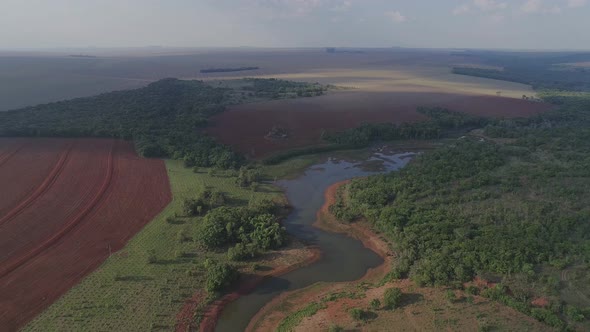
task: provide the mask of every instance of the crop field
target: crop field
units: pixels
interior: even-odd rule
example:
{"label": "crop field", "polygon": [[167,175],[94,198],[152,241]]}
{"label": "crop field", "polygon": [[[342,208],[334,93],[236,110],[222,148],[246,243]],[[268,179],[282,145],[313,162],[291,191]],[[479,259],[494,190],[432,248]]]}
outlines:
{"label": "crop field", "polygon": [[[209,133],[224,143],[253,158],[261,158],[282,150],[318,144],[323,132],[353,128],[364,122],[388,122],[399,123],[420,121],[426,118],[415,111],[417,107],[443,107],[453,110],[482,116],[501,117],[517,117],[530,116],[550,109],[550,105],[522,99],[522,95],[535,96],[531,87],[523,84],[452,74],[451,67],[466,62],[461,56],[452,56],[444,52],[410,51],[383,51],[354,55],[336,54],[328,64],[331,55],[306,53],[298,60],[293,60],[290,65],[270,73],[261,72],[254,76],[265,78],[273,77],[282,79],[335,85],[341,87],[324,96],[312,98],[279,100],[237,105],[211,119],[211,127],[207,129]],[[289,138],[278,140],[269,140],[266,136],[273,127],[280,127],[286,130]],[[219,84],[220,80],[242,78],[234,72],[234,76],[220,75],[205,78]],[[285,60],[279,55],[268,58],[270,63],[281,63]],[[311,65],[311,58],[317,61],[315,66]],[[327,65],[320,69],[319,64]]]}
{"label": "crop field", "polygon": [[[173,330],[178,321],[181,309],[195,294],[204,289],[205,277],[203,263],[207,257],[225,260],[225,252],[218,253],[199,248],[192,239],[197,231],[199,217],[184,217],[182,211],[183,200],[197,196],[206,187],[226,194],[230,205],[246,205],[250,202],[275,197],[280,194],[273,185],[262,184],[256,192],[235,185],[236,176],[230,171],[219,171],[212,173],[203,167],[196,174],[192,169],[184,167],[181,161],[170,160],[165,162],[172,193],[172,202],[157,216],[135,235],[121,251],[114,253],[97,269],[27,325],[24,331],[49,331],[62,330],[75,331],[90,330],[94,331],[133,330],[143,331],[156,330]],[[201,306],[207,303],[202,296],[196,305]]]}
{"label": "crop field", "polygon": [[[225,144],[231,145],[241,152],[251,157],[258,158],[287,149],[317,144],[321,142],[322,133],[326,131],[336,131],[356,127],[365,122],[373,123],[386,122],[401,123],[425,120],[427,118],[416,111],[416,107],[443,107],[452,110],[481,116],[504,117],[518,117],[529,116],[551,109],[547,104],[519,99],[493,96],[465,94],[455,94],[436,92],[376,92],[354,91],[338,91],[324,96],[311,98],[293,99],[238,105],[214,117],[208,132]],[[288,139],[272,140],[265,137],[273,127],[282,127],[288,132]]]}
{"label": "crop field", "polygon": [[3,184],[0,205],[0,291],[3,295],[0,304],[0,325],[9,330],[13,330],[23,325],[61,296],[101,264],[108,257],[122,248],[128,240],[167,205],[171,198],[167,175],[162,161],[138,158],[131,143],[105,139],[0,139],[0,178]]}

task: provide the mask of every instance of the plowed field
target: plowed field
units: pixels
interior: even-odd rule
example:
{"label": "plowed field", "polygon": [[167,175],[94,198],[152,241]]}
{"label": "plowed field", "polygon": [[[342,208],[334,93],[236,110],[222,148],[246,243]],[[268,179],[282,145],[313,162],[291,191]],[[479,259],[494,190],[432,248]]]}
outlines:
{"label": "plowed field", "polygon": [[[416,111],[417,107],[444,107],[454,111],[489,117],[501,117],[510,118],[531,116],[548,110],[552,107],[548,104],[518,99],[484,95],[448,93],[423,91],[417,92],[403,92],[399,91],[383,92],[350,91],[333,93],[321,97],[291,99],[238,105],[213,117],[211,127],[206,131],[223,143],[232,146],[237,150],[253,158],[260,158],[283,150],[313,145],[321,143],[321,136],[324,131],[337,131],[356,127],[365,122],[373,123],[388,122],[398,123],[422,121],[427,118]],[[270,140],[265,137],[274,126],[286,129],[288,133],[288,139]]]}
{"label": "plowed field", "polygon": [[123,247],[129,239],[162,210],[172,200],[164,161],[139,158],[130,142],[104,139],[0,139],[0,295],[0,326],[7,330],[16,330],[58,298],[112,254]]}

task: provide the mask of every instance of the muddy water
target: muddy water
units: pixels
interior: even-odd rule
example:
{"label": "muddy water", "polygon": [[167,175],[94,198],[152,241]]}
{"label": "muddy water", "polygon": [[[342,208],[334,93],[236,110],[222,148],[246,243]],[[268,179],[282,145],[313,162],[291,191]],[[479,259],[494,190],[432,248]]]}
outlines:
{"label": "muddy water", "polygon": [[238,299],[225,308],[218,322],[216,330],[224,332],[243,331],[257,311],[273,298],[283,292],[302,288],[321,281],[328,282],[353,281],[362,277],[368,269],[380,265],[383,261],[378,255],[363,246],[361,242],[343,235],[323,231],[311,226],[315,221],[317,212],[324,203],[324,192],[332,184],[346,179],[397,170],[406,165],[414,153],[409,153],[390,155],[376,153],[369,160],[362,163],[330,160],[322,164],[312,166],[301,176],[293,180],[287,180],[279,182],[294,209],[285,223],[286,231],[298,238],[319,246],[322,252],[322,258],[316,263],[281,276],[267,280],[251,293]]}

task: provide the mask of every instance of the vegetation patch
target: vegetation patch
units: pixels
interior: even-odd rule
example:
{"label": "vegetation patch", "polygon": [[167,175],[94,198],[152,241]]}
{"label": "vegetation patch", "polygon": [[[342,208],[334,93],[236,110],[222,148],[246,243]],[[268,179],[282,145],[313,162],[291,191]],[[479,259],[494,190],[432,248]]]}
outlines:
{"label": "vegetation patch", "polygon": [[223,87],[215,87],[200,81],[179,80],[170,78],[161,80],[139,89],[111,92],[92,97],[80,98],[0,113],[0,136],[65,137],[116,137],[134,141],[139,153],[146,157],[164,157],[184,160],[186,166],[215,167],[225,169],[238,167],[244,162],[243,158],[203,133],[203,129],[208,126],[210,117],[224,111],[226,106],[238,102],[246,102],[250,99],[274,99],[322,95],[328,88],[317,84],[312,84],[271,79],[247,79],[240,90]]}
{"label": "vegetation patch", "polygon": [[316,314],[320,310],[326,308],[326,304],[320,303],[315,302],[310,304],[304,308],[292,314],[285,318],[277,328],[277,332],[288,332],[293,330],[304,318],[312,316]]}
{"label": "vegetation patch", "polygon": [[[347,199],[331,207],[337,214],[351,220],[361,217],[366,218],[395,243],[400,256],[394,272],[396,276],[411,278],[420,285],[448,285],[460,287],[461,283],[472,280],[476,275],[503,280],[508,290],[499,300],[555,327],[567,326],[565,322],[575,324],[563,306],[552,305],[548,308],[529,308],[534,297],[547,297],[560,304],[559,286],[549,274],[554,269],[562,269],[573,264],[580,266],[590,262],[588,218],[590,211],[584,202],[590,197],[590,174],[586,164],[590,155],[589,109],[590,99],[584,94],[544,93],[547,99],[560,101],[560,109],[528,119],[491,121],[485,129],[486,137],[459,139],[443,148],[421,156],[400,172],[354,180],[347,188]],[[489,137],[513,139],[492,141]],[[576,302],[584,302],[582,295]]]}
{"label": "vegetation patch", "polygon": [[224,193],[226,209],[256,206],[278,196],[271,185],[261,184],[261,191],[256,192],[235,185],[236,177],[234,171],[219,171],[211,177],[205,167],[195,174],[192,169],[185,168],[182,161],[169,159],[166,163],[174,200],[164,211],[131,239],[123,250],[113,255],[98,269],[73,288],[25,327],[25,331],[80,330],[136,330],[149,331],[156,325],[161,329],[173,329],[176,323],[176,316],[184,303],[198,291],[208,289],[212,292],[209,301],[204,293],[197,307],[203,309],[206,304],[235,280],[234,267],[241,271],[250,271],[252,263],[232,262],[227,256],[226,250],[210,250],[200,244],[198,237],[206,215],[185,215],[185,200],[200,197],[206,188],[212,192]]}

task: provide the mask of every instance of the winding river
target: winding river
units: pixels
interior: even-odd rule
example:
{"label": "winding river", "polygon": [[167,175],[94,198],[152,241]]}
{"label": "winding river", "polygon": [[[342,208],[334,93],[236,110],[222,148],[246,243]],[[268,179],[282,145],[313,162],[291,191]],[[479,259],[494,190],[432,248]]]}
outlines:
{"label": "winding river", "polygon": [[[288,233],[319,247],[322,252],[322,257],[318,262],[278,277],[267,280],[250,293],[229,304],[223,311],[216,326],[216,331],[243,331],[253,316],[270,300],[281,293],[305,287],[318,282],[332,282],[351,281],[361,278],[368,269],[379,266],[383,261],[376,253],[364,247],[360,241],[341,234],[326,232],[312,226],[316,219],[316,215],[324,202],[324,192],[333,183],[353,178],[398,170],[406,165],[414,153],[392,154],[375,153],[368,161],[361,163],[331,160],[308,168],[303,175],[293,180],[284,180],[279,182],[294,209],[284,224]],[[378,170],[369,170],[362,166],[369,164],[379,164]]]}

